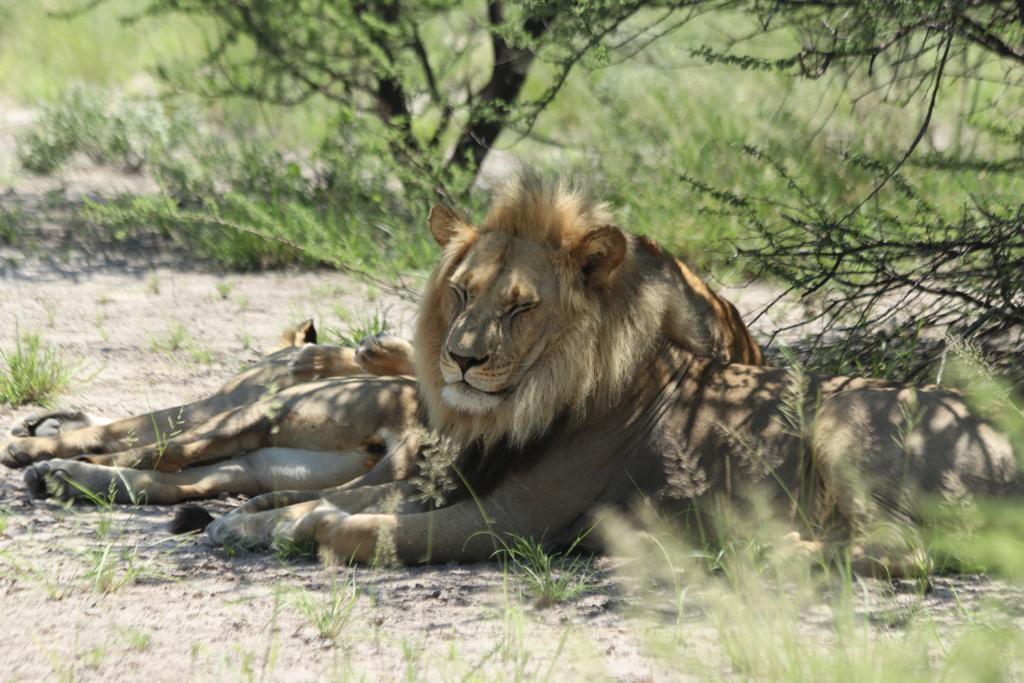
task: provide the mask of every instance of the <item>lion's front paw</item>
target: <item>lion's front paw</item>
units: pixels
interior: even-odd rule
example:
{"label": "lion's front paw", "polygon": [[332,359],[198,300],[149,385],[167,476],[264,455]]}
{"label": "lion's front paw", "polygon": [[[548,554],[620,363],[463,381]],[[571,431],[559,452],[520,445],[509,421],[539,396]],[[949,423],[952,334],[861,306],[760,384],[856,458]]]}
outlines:
{"label": "lion's front paw", "polygon": [[40,465],[28,467],[25,472],[23,479],[26,488],[31,497],[37,499],[45,499],[51,497],[52,493],[48,485],[47,480],[50,474],[47,462],[39,464]]}
{"label": "lion's front paw", "polygon": [[282,508],[260,512],[247,512],[239,508],[213,521],[206,529],[207,538],[214,545],[252,549],[264,549],[272,547],[294,548],[315,543],[317,524],[326,520],[339,520],[348,515],[326,501],[317,500]]}
{"label": "lion's front paw", "polygon": [[207,538],[212,544],[227,547],[238,547],[254,550],[269,549],[281,534],[284,525],[277,510],[261,512],[252,512],[239,508],[214,520],[206,529]]}
{"label": "lion's front paw", "polygon": [[414,370],[412,363],[413,350],[411,345],[408,341],[386,332],[381,332],[366,337],[362,340],[356,350],[355,356],[358,364],[370,373],[378,375],[400,375],[413,374]]}
{"label": "lion's front paw", "polygon": [[259,540],[253,530],[246,523],[251,514],[235,510],[211,521],[205,531],[207,539],[213,546],[234,547],[261,548]]}

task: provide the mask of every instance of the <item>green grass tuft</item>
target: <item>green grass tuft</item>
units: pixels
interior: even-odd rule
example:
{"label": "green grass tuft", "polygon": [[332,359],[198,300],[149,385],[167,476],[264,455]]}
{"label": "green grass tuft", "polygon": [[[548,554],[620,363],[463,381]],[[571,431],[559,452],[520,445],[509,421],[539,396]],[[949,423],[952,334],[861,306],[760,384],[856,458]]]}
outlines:
{"label": "green grass tuft", "polygon": [[360,593],[351,577],[340,584],[332,578],[329,592],[322,594],[304,589],[295,599],[295,607],[304,615],[320,636],[328,640],[336,640],[348,624]]}
{"label": "green grass tuft", "polygon": [[214,361],[213,353],[202,345],[180,322],[175,321],[162,336],[152,338],[150,347],[153,351],[162,353],[173,358],[186,358],[196,364],[203,365],[211,365]]}
{"label": "green grass tuft", "polygon": [[72,370],[58,351],[44,344],[39,335],[28,333],[22,334],[19,330],[16,334],[14,351],[0,350],[0,403],[7,403],[13,405],[34,404],[46,407],[52,407],[54,399],[69,387],[73,374]]}
{"label": "green grass tuft", "polygon": [[513,575],[533,598],[537,607],[546,607],[576,598],[593,589],[596,575],[590,557],[573,554],[573,547],[564,553],[548,553],[542,543],[527,537],[513,536],[510,543],[506,543],[494,554],[504,565],[505,569]]}

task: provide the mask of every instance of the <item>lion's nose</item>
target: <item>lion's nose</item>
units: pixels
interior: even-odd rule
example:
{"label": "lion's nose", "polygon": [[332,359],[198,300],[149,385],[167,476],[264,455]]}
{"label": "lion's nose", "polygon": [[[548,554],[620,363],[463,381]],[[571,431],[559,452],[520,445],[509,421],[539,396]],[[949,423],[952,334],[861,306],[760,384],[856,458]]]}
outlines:
{"label": "lion's nose", "polygon": [[476,357],[465,356],[454,353],[449,350],[449,355],[454,362],[459,366],[464,376],[470,368],[486,363],[488,356]]}

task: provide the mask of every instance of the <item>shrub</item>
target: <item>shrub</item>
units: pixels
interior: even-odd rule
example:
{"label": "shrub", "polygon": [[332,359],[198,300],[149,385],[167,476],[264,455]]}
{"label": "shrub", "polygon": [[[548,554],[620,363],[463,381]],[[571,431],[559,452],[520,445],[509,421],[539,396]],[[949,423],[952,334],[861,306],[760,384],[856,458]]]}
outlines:
{"label": "shrub", "polygon": [[14,350],[9,352],[0,350],[0,361],[3,365],[0,369],[0,403],[8,403],[13,405],[34,404],[46,407],[51,406],[55,397],[67,389],[71,381],[72,371],[58,352],[52,348],[45,345],[37,334],[23,334],[19,332],[16,336]]}

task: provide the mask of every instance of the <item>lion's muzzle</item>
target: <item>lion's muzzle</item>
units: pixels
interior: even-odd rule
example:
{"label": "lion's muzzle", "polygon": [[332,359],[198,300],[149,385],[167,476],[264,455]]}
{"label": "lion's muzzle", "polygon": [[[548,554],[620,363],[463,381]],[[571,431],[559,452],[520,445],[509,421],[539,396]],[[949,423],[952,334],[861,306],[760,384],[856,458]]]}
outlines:
{"label": "lion's muzzle", "polygon": [[469,370],[476,366],[482,365],[487,362],[489,356],[485,355],[481,357],[467,356],[461,355],[454,352],[449,348],[448,353],[449,357],[455,362],[462,372],[464,377]]}

